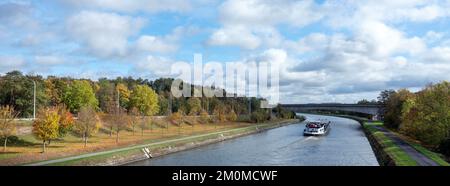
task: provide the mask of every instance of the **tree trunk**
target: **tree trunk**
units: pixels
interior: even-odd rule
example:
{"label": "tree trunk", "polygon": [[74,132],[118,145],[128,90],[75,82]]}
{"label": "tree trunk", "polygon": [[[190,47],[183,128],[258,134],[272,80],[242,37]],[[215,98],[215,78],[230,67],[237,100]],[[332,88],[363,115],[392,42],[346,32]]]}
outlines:
{"label": "tree trunk", "polygon": [[83,133],[83,135],[84,147],[88,146],[87,145],[87,140],[86,133]]}
{"label": "tree trunk", "polygon": [[110,129],[110,137],[112,137],[113,130],[113,126],[111,126]]}
{"label": "tree trunk", "polygon": [[46,142],[47,141],[43,140],[43,153],[47,152],[46,151]]}
{"label": "tree trunk", "polygon": [[3,151],[6,152],[7,141],[8,137],[5,137],[4,143],[4,147]]}
{"label": "tree trunk", "polygon": [[133,125],[133,137],[135,134],[135,125]]}
{"label": "tree trunk", "polygon": [[141,135],[143,138],[144,134],[144,128],[142,128],[141,131]]}
{"label": "tree trunk", "polygon": [[119,131],[117,131],[116,134],[116,143],[120,142],[119,141]]}

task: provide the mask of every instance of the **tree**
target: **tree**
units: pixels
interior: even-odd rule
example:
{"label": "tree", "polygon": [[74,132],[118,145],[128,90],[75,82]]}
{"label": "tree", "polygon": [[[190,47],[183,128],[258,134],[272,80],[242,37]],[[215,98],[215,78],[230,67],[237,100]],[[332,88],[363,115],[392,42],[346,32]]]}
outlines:
{"label": "tree", "polygon": [[204,123],[208,123],[210,119],[208,112],[205,111],[205,110],[202,110],[201,114],[200,112],[200,122],[206,124]]}
{"label": "tree", "polygon": [[385,108],[384,121],[384,125],[390,128],[394,129],[398,129],[399,126],[402,122],[401,118],[403,105],[407,100],[415,96],[414,95],[414,94],[409,91],[405,89],[402,89],[398,91],[398,92],[390,94],[390,97],[386,99]]}
{"label": "tree", "polygon": [[8,72],[5,76],[0,77],[0,105],[8,105],[12,107],[19,112],[21,117],[29,117],[33,116],[33,103],[34,89],[34,85],[33,81],[36,82],[36,105],[39,107],[47,105],[48,99],[44,88],[43,81],[41,76],[25,76],[19,71]]}
{"label": "tree", "polygon": [[66,80],[52,76],[50,76],[44,81],[45,89],[45,93],[48,97],[49,101],[49,103],[51,106],[55,106],[61,104],[63,101],[63,90],[65,90],[68,85],[67,84]]}
{"label": "tree", "polygon": [[109,110],[108,110],[110,105],[117,105],[117,99],[115,95],[117,94],[114,87],[114,84],[110,82],[106,79],[100,79],[98,85],[99,85],[99,89],[96,94],[99,102],[100,109],[105,112],[108,112],[109,114]]}
{"label": "tree", "polygon": [[170,122],[179,126],[181,126],[183,119],[183,114],[182,114],[179,112],[174,112],[176,113],[172,113],[169,117],[170,118],[168,118]]}
{"label": "tree", "polygon": [[213,113],[213,115],[216,121],[225,122],[227,118],[226,119],[225,106],[222,104],[218,104],[220,105],[215,106]]}
{"label": "tree", "polygon": [[378,103],[382,104],[386,104],[391,96],[392,95],[396,93],[396,91],[391,89],[389,90],[383,90],[377,98],[378,99]]}
{"label": "tree", "polygon": [[60,117],[57,110],[54,108],[44,108],[39,110],[38,115],[36,119],[33,124],[33,133],[37,139],[38,139],[42,140],[43,150],[43,152],[46,152],[46,144],[49,140],[57,138],[59,133],[59,125]]}
{"label": "tree", "polygon": [[0,109],[0,135],[4,140],[4,147],[3,151],[6,152],[6,150],[8,138],[9,137],[15,133],[16,126],[14,120],[17,116],[18,114],[19,113],[15,111],[13,107],[7,106],[1,106]]}
{"label": "tree", "polygon": [[193,116],[194,115],[198,115],[198,114],[201,110],[201,102],[199,98],[195,97],[190,97],[192,98],[189,98],[187,102],[189,109],[189,115]]}
{"label": "tree", "polygon": [[119,139],[120,131],[121,131],[127,128],[130,124],[131,120],[129,116],[127,114],[125,109],[116,107],[114,111],[108,117],[108,122],[111,129],[110,137],[111,135],[113,130],[115,131],[116,135],[116,143],[119,143]]}
{"label": "tree", "polygon": [[133,107],[131,110],[129,118],[129,121],[130,119],[129,123],[132,128],[133,136],[135,135],[135,129],[136,125],[138,125],[140,121],[140,114],[138,110],[139,109],[137,109]]}
{"label": "tree", "polygon": [[408,99],[404,105],[402,111],[402,123],[400,127],[401,132],[434,147],[436,147],[445,142],[450,136],[450,83],[445,81],[435,85],[430,85],[416,94],[416,96]]}
{"label": "tree", "polygon": [[58,113],[60,117],[59,125],[58,130],[59,131],[58,134],[59,137],[64,137],[72,128],[75,122],[73,115],[70,113],[65,105],[60,105],[58,106],[57,107]]}
{"label": "tree", "polygon": [[78,114],[78,120],[75,122],[74,131],[78,133],[82,138],[84,142],[84,147],[88,146],[87,145],[88,139],[90,137],[97,132],[101,125],[99,121],[99,119],[94,109],[90,107],[86,106],[80,108],[80,110]]}
{"label": "tree", "polygon": [[158,96],[154,90],[153,90],[149,87],[145,85],[137,85],[131,94],[130,99],[130,105],[131,107],[135,107],[144,115],[153,115],[159,112],[158,97]]}
{"label": "tree", "polygon": [[119,98],[120,106],[123,108],[130,108],[130,104],[129,106],[131,92],[126,85],[122,83],[118,83],[116,86],[116,92],[120,93],[119,94]]}
{"label": "tree", "polygon": [[233,111],[235,110],[231,110],[228,114],[227,116],[227,120],[230,121],[236,121],[237,119],[237,114]]}
{"label": "tree", "polygon": [[67,106],[71,112],[76,113],[80,111],[80,108],[85,107],[90,107],[96,109],[98,108],[98,101],[95,96],[94,90],[90,84],[87,80],[76,80],[72,82],[72,84],[68,86],[64,92],[64,97],[63,95],[64,102]]}
{"label": "tree", "polygon": [[152,119],[144,116],[141,116],[138,121],[139,122],[139,126],[141,130],[141,136],[144,136],[144,131],[147,127],[147,125],[149,122],[153,122],[150,120]]}
{"label": "tree", "polygon": [[160,110],[159,113],[159,115],[168,115],[170,113],[169,108],[170,110],[169,105],[169,100],[162,95],[159,95],[159,102],[158,100]]}

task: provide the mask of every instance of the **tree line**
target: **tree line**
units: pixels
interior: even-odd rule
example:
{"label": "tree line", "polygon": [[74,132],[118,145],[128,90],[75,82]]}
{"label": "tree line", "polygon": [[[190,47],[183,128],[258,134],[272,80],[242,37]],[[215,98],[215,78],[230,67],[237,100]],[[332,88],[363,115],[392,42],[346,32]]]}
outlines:
{"label": "tree line", "polygon": [[[295,118],[295,113],[284,109],[279,106],[273,109],[264,109],[260,107],[263,99],[252,97],[184,97],[176,98],[171,96],[170,88],[174,79],[170,78],[160,78],[152,81],[146,79],[127,77],[118,77],[114,79],[101,78],[97,81],[64,77],[49,76],[45,78],[39,75],[25,75],[19,71],[12,71],[0,77],[0,127],[5,150],[8,138],[14,134],[14,118],[29,118],[33,116],[34,85],[36,85],[36,105],[38,110],[36,119],[33,123],[33,132],[37,138],[43,141],[43,151],[45,151],[45,145],[50,144],[52,139],[62,138],[69,132],[73,132],[82,138],[86,146],[89,137],[96,133],[101,126],[109,128],[110,136],[116,133],[116,142],[118,142],[120,131],[131,128],[134,134],[136,128],[141,128],[142,133],[147,124],[152,122],[145,116],[165,115],[172,124],[191,123],[197,122],[202,123],[230,121],[255,122],[264,122],[272,117],[285,118]],[[197,121],[190,121],[183,116],[195,116]],[[201,87],[188,84],[192,91]]]}
{"label": "tree line", "polygon": [[406,89],[401,89],[397,91],[391,90],[386,90],[381,93],[379,99],[385,106],[384,113],[384,125],[389,128],[396,130],[403,134],[418,140],[427,145],[440,151],[450,157],[450,90],[450,82],[444,81],[436,84],[430,84],[418,92],[413,93]]}

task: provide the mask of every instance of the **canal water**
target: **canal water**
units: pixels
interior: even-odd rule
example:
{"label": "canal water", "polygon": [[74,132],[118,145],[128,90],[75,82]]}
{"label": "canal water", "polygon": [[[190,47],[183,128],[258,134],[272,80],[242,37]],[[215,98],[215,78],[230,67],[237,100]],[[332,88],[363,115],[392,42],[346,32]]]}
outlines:
{"label": "canal water", "polygon": [[175,153],[147,160],[132,163],[128,165],[137,166],[167,165],[174,166],[179,165],[194,166],[198,165],[213,166],[218,165],[231,166],[246,165],[244,166],[273,165],[278,165],[333,166],[375,166],[379,165],[368,141],[363,132],[361,127],[358,122],[348,119],[336,117],[306,114],[299,114],[306,116],[307,120],[312,120],[325,119],[331,121],[331,129],[328,135],[319,137],[309,136],[303,136],[303,130],[305,126],[305,122],[290,125],[247,136],[233,139],[185,151]]}

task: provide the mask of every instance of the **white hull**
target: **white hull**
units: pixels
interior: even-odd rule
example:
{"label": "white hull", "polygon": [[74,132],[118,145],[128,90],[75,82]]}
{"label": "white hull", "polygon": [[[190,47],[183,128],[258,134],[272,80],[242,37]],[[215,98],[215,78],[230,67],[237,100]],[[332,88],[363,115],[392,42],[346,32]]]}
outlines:
{"label": "white hull", "polygon": [[[305,128],[303,132],[304,135],[309,136],[316,136],[325,135],[329,132],[330,128],[330,124],[329,122],[327,123],[319,123],[320,127],[307,127],[311,124],[308,123]],[[317,124],[312,124],[317,126],[319,124],[315,123]]]}

